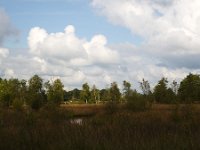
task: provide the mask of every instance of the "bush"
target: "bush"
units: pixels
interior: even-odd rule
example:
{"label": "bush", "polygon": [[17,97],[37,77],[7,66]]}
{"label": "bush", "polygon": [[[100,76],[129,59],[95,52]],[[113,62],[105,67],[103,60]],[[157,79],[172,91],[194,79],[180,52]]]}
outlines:
{"label": "bush", "polygon": [[0,100],[0,106],[6,108],[10,106],[11,100],[10,94],[5,93],[1,95]]}
{"label": "bush", "polygon": [[35,99],[33,100],[32,100],[31,104],[31,108],[35,110],[39,110],[42,106],[41,101],[40,99]]}
{"label": "bush", "polygon": [[45,97],[40,93],[32,93],[34,94],[31,93],[28,98],[27,104],[34,110],[38,110],[43,106],[46,104]]}
{"label": "bush", "polygon": [[13,104],[13,108],[19,111],[23,109],[23,101],[20,99],[16,99],[18,98],[14,99]]}
{"label": "bush", "polygon": [[133,93],[129,98],[128,96],[128,100],[126,105],[128,109],[136,112],[139,111],[144,111],[150,108],[151,106],[151,102],[149,101],[141,95],[140,95],[137,93]]}

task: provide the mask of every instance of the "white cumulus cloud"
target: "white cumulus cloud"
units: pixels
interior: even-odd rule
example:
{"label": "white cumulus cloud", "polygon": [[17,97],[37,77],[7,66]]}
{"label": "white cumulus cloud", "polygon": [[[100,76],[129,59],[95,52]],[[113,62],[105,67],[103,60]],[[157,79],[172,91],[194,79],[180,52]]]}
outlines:
{"label": "white cumulus cloud", "polygon": [[29,34],[28,41],[30,49],[30,53],[37,56],[45,59],[46,60],[56,61],[61,62],[61,61],[66,64],[70,63],[70,65],[91,65],[95,63],[104,64],[110,64],[119,62],[119,55],[115,50],[111,49],[107,46],[107,40],[105,36],[101,35],[96,35],[90,40],[92,41],[87,41],[86,39],[82,39],[76,36],[75,32],[75,28],[71,25],[70,25],[65,28],[64,32],[50,33],[46,33],[48,32],[44,29],[37,27],[31,29]]}
{"label": "white cumulus cloud", "polygon": [[196,55],[200,55],[200,42],[199,44],[200,36],[200,1],[198,0],[144,0],[92,0],[91,5],[97,10],[99,14],[106,16],[111,23],[119,25],[125,27],[131,31],[135,35],[140,36],[143,40],[142,44],[137,48],[144,52],[151,57],[160,61],[169,67],[186,68],[200,68],[196,64],[200,64],[200,60],[196,59],[193,61],[191,61],[191,57]]}
{"label": "white cumulus cloud", "polygon": [[90,60],[95,63],[110,64],[114,63],[118,63],[119,61],[119,54],[115,51],[107,47],[106,48],[107,41],[106,37],[102,35],[95,35],[91,40],[91,41],[85,44],[84,47],[86,50],[88,54]]}

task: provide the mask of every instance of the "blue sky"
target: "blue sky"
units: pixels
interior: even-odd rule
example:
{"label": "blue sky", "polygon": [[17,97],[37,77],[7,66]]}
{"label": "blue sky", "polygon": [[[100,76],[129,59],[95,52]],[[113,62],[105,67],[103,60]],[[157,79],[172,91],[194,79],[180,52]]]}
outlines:
{"label": "blue sky", "polygon": [[37,74],[41,76],[46,80],[54,78],[61,78],[66,88],[70,89],[76,87],[80,87],[84,82],[88,82],[90,85],[95,84],[100,87],[104,87],[114,81],[116,81],[120,84],[124,80],[130,81],[136,87],[138,87],[138,82],[144,78],[154,85],[162,77],[166,77],[170,81],[183,79],[189,72],[200,73],[200,46],[199,42],[200,38],[200,1],[198,0],[133,0],[32,0],[0,0],[0,77],[7,78],[15,77],[29,79],[32,75]]}
{"label": "blue sky", "polygon": [[135,42],[133,43],[138,44],[141,42],[141,38],[132,35],[129,30],[125,28],[120,26],[114,25],[108,22],[106,18],[98,14],[91,6],[89,0],[57,0],[59,1],[51,0],[12,0],[1,0],[0,5],[7,13],[11,19],[13,23],[20,33],[19,37],[18,42],[13,42],[13,40],[6,42],[6,47],[14,49],[15,48],[27,48],[27,38],[30,28],[38,26],[44,28],[49,32],[61,32],[64,27],[68,25],[74,25],[77,29],[76,31],[78,36],[89,39],[95,34],[103,34],[109,39],[109,43]]}

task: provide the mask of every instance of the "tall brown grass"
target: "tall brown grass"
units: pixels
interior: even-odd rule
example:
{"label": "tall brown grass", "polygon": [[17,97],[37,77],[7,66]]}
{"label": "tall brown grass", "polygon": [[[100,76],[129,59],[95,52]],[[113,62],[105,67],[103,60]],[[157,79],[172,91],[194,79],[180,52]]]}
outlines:
{"label": "tall brown grass", "polygon": [[[16,111],[12,109],[0,109],[0,149],[5,150],[47,150],[115,150],[167,150],[200,149],[199,138],[200,140],[200,111],[191,107],[186,105],[176,109],[173,106],[173,109],[154,109],[147,111],[135,112],[122,108],[113,113],[108,113],[101,107],[101,113],[97,112],[92,116],[83,118],[83,122],[80,124],[71,123],[70,119],[73,119],[75,113],[66,109],[62,108],[41,109],[40,111],[34,111],[28,110],[20,111]],[[180,121],[173,119],[178,117]]]}

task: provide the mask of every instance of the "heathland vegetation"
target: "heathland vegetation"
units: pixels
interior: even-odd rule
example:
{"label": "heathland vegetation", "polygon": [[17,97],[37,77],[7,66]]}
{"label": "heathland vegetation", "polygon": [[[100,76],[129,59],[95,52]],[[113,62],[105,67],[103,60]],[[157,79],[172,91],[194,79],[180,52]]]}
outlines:
{"label": "heathland vegetation", "polygon": [[90,87],[88,83],[84,83],[81,89],[76,89],[69,91],[64,91],[64,86],[60,79],[44,82],[42,78],[37,75],[35,75],[28,80],[10,79],[0,79],[0,149],[13,150],[25,150],[29,149],[34,150],[44,149],[53,150],[55,149],[60,150],[68,149],[81,150],[89,149],[94,150],[113,150],[111,149],[122,150],[137,149],[146,150],[193,149],[200,149],[199,139],[200,137],[200,109],[199,105],[200,97],[200,76],[195,74],[189,74],[179,84],[175,81],[169,84],[166,78],[160,79],[153,89],[150,86],[149,81],[143,79],[139,84],[142,92],[139,92],[132,88],[131,84],[127,81],[123,81],[121,90],[116,82],[111,83],[110,86],[104,89],[99,89],[94,85]]}

